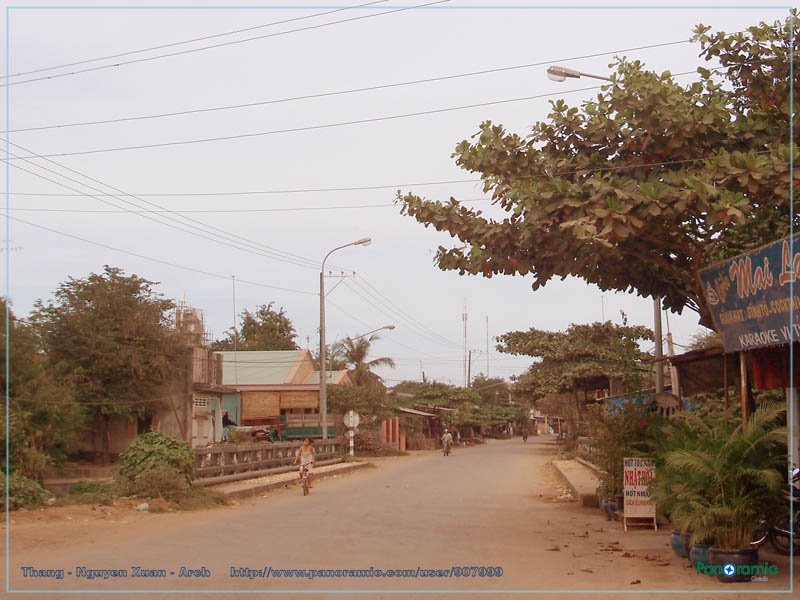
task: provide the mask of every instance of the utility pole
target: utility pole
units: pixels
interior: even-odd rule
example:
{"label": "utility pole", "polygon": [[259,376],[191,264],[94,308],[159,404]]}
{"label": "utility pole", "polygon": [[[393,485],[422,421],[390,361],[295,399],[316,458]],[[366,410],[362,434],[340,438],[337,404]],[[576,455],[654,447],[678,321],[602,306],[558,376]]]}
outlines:
{"label": "utility pole", "polygon": [[469,388],[471,383],[471,358],[472,352],[470,349],[468,352],[468,361],[467,378],[467,382],[466,387]]}
{"label": "utility pole", "polygon": [[237,324],[236,299],[235,290],[235,275],[232,275],[233,304],[233,315],[234,331],[233,340],[234,362],[234,382],[238,384],[238,370],[237,347],[237,337],[238,339]]}
{"label": "utility pole", "polygon": [[488,314],[486,317],[486,377],[489,378],[489,335]]}
{"label": "utility pole", "polygon": [[464,328],[464,371],[465,387],[469,387],[468,374],[468,368],[467,363],[468,359],[467,338],[467,325],[468,315],[466,307],[466,300],[464,306],[464,312],[462,313],[462,317]]}
{"label": "utility pole", "polygon": [[657,295],[654,299],[654,317],[655,351],[655,383],[656,393],[660,393],[664,391],[663,373],[663,359],[661,315],[661,297]]}

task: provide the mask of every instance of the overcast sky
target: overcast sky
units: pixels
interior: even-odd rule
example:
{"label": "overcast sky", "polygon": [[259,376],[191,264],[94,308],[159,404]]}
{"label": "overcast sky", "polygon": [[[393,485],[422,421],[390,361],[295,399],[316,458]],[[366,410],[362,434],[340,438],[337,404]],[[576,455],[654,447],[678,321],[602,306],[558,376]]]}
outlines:
{"label": "overcast sky", "polygon": [[[467,311],[467,347],[473,351],[472,372],[506,377],[523,372],[531,361],[491,352],[487,366],[486,338],[529,327],[562,330],[570,324],[620,318],[623,309],[632,323],[653,326],[652,301],[631,295],[605,293],[578,280],[554,281],[534,294],[526,277],[460,277],[433,266],[435,248],[451,240],[401,215],[393,202],[397,188],[435,199],[458,198],[490,211],[474,175],[457,169],[450,155],[486,118],[522,135],[548,114],[549,100],[562,97],[575,106],[598,91],[573,92],[600,82],[583,79],[559,84],[546,79],[547,64],[560,64],[589,73],[605,74],[616,50],[658,71],[688,72],[700,65],[697,46],[689,43],[637,50],[641,46],[687,40],[697,22],[730,32],[786,17],[787,8],[730,8],[737,3],[687,2],[704,8],[585,8],[534,8],[535,2],[479,3],[459,0],[387,14],[382,13],[426,2],[390,1],[314,17],[344,4],[315,0],[313,8],[247,8],[244,0],[232,8],[61,9],[51,0],[49,9],[23,5],[8,11],[8,115],[13,155],[63,155],[17,162],[9,171],[10,215],[27,222],[11,221],[6,251],[10,261],[9,293],[18,316],[27,316],[37,298],[47,299],[66,277],[83,277],[109,264],[154,281],[165,296],[186,301],[204,312],[207,327],[219,338],[233,324],[233,274],[237,311],[273,301],[293,319],[302,347],[319,345],[318,265],[329,250],[368,235],[373,244],[339,250],[328,263],[357,272],[354,278],[329,278],[327,311],[328,341],[395,323],[374,345],[375,354],[395,357],[397,369],[380,371],[390,383],[422,376],[463,385],[464,328],[461,313]],[[542,65],[474,76],[268,104],[264,102],[428,79],[533,63]],[[260,106],[93,125],[18,131],[24,129],[189,111],[250,103]],[[668,316],[676,341],[684,346],[699,329],[695,313]],[[547,94],[552,96],[465,109],[331,127],[318,127]],[[91,151],[269,132],[235,139],[103,152]],[[225,43],[220,47],[190,53],[184,51]],[[217,36],[188,44],[172,44],[209,36]]]}

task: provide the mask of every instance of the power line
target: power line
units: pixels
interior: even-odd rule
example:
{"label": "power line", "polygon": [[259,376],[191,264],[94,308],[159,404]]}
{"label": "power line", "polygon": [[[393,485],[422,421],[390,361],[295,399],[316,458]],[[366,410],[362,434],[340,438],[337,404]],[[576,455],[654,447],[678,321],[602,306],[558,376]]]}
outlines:
{"label": "power line", "polygon": [[361,5],[338,8],[334,10],[281,20],[259,25],[177,42],[166,44],[89,59],[43,68],[1,76],[0,78],[5,79],[33,74],[96,62],[103,60],[113,59],[151,51],[164,49],[177,46],[246,32],[282,24],[314,18],[356,8],[363,8],[375,4],[383,3],[389,0],[378,0]]}
{"label": "power line", "polygon": [[[385,189],[397,189],[402,187],[444,185],[480,182],[482,179],[462,179],[458,180],[445,180],[425,182],[400,183],[384,185],[313,188],[303,188],[268,190],[220,192],[149,193],[135,193],[136,197],[203,197],[249,195],[267,195],[309,193],[355,191],[369,191]],[[68,197],[82,196],[84,194],[45,193],[19,192],[9,192],[10,196],[19,196]],[[114,194],[98,194],[112,196]]]}
{"label": "power line", "polygon": [[[154,210],[146,210],[142,211],[130,210],[77,209],[41,208],[10,208],[10,212],[45,212],[89,214],[114,214],[127,212],[136,214],[143,213],[172,213],[176,214],[207,213],[218,214],[241,213],[281,212],[302,211],[333,210],[383,208],[395,207],[395,203],[384,203],[382,204],[360,205],[348,205],[301,207],[267,208],[226,209]],[[489,202],[491,198],[479,198],[475,199],[460,199],[460,203]]]}
{"label": "power line", "polygon": [[[78,151],[39,155],[45,158],[86,155],[124,151],[148,149],[243,139],[306,131],[327,129],[410,118],[496,105],[507,104],[600,89],[603,86],[592,86],[570,90],[547,93],[515,98],[414,112],[323,124],[223,136],[147,144],[134,145]],[[674,74],[678,76],[697,73],[695,71]]]}
{"label": "power line", "polygon": [[[149,220],[182,232],[236,249],[267,258],[277,260],[298,266],[309,268],[316,268],[310,265],[298,262],[288,261],[262,251],[258,251],[239,245],[233,245],[239,242],[230,243],[222,239],[211,237],[202,233],[167,223],[159,220],[146,214],[135,213]],[[77,189],[40,174],[24,168],[17,164],[10,164],[10,166],[34,176],[71,190]],[[83,194],[88,197],[94,198],[102,202],[118,208],[122,208],[126,212],[130,212],[119,205],[104,199],[96,197],[89,193]],[[51,172],[53,171],[39,165],[34,165],[40,168]],[[72,181],[77,181],[60,174],[58,175]]]}
{"label": "power line", "polygon": [[[196,230],[199,229],[193,223],[200,225],[206,229],[219,232],[216,234],[201,230],[205,234],[226,236],[227,240],[237,244],[256,249],[258,254],[276,260],[310,268],[317,269],[318,262],[271,247],[225,231],[192,218],[183,216],[173,211],[168,211],[191,223],[187,224],[171,217],[166,218]],[[111,189],[123,195],[162,210],[164,207],[151,201],[138,198],[120,189],[49,159],[44,159],[48,162],[70,172]],[[94,191],[103,192],[100,189],[74,179],[32,162],[26,158],[25,162],[32,164],[38,168],[55,174],[60,177],[77,183]],[[193,235],[199,235],[188,230],[171,225],[145,215],[139,215],[146,218],[189,233]],[[29,149],[0,138],[0,141],[5,141],[14,147],[32,153]],[[114,197],[124,203],[141,208],[141,206],[124,198]],[[99,201],[120,208],[124,208],[101,198],[95,198]],[[214,238],[208,238],[204,235],[200,236],[225,245],[231,245]],[[75,191],[81,191],[67,186],[62,186]],[[53,180],[48,180],[59,185],[64,185]],[[36,176],[41,176],[35,173],[30,173]],[[20,168],[15,164],[11,164],[14,166]]]}
{"label": "power line", "polygon": [[[354,279],[354,284],[361,288],[365,292],[370,293],[380,298],[386,304],[392,307],[401,315],[409,321],[415,324],[423,330],[430,333],[442,343],[461,348],[459,344],[431,330],[425,325],[412,316],[407,313],[383,294],[374,286],[368,282],[365,278],[361,277],[360,279]],[[368,291],[361,283],[361,281],[370,289]]]}
{"label": "power line", "polygon": [[[230,275],[220,274],[191,267],[125,250],[85,238],[54,229],[0,213],[8,219],[79,241],[131,256],[188,271],[212,277],[225,279],[226,281],[230,281]],[[316,292],[307,291],[277,286],[237,278],[237,282],[255,286],[308,295],[317,295]]]}
{"label": "power line", "polygon": [[[380,338],[388,343],[398,345],[418,353],[416,360],[419,360],[419,355],[422,355],[433,358],[434,355],[407,345],[391,337]],[[366,327],[373,327],[355,316],[346,311],[339,306],[328,299],[326,299],[326,303],[355,322],[357,322]]]}
{"label": "power line", "polygon": [[405,323],[409,328],[409,330],[430,342],[442,345],[449,345],[448,341],[429,329],[425,325],[410,319],[402,313],[387,306],[385,301],[382,300],[372,292],[359,285],[359,290],[352,286],[349,281],[345,281],[345,286],[352,292],[383,314],[388,317]]}
{"label": "power line", "polygon": [[517,98],[422,111],[332,123],[289,128],[232,135],[147,144],[124,146],[90,150],[45,154],[40,156],[46,158],[85,155],[124,151],[197,144],[269,136],[282,134],[343,127],[355,125],[417,117],[495,105],[511,103],[554,96],[561,96],[567,93],[574,93],[598,89],[602,86],[593,86],[585,88],[536,95]]}
{"label": "power line", "polygon": [[343,95],[415,85],[452,80],[463,78],[530,68],[556,63],[560,63],[605,56],[626,52],[663,47],[687,43],[689,40],[680,40],[592,54],[582,55],[524,64],[480,70],[456,74],[361,87],[344,90],[317,93],[278,99],[170,112],[116,118],[101,120],[31,127],[9,130],[8,132],[18,133],[51,129],[111,124],[125,122],[154,119],[247,108]]}
{"label": "power line", "polygon": [[164,58],[194,53],[221,47],[228,46],[300,32],[314,30],[333,25],[361,20],[445,3],[451,0],[438,0],[416,6],[404,7],[383,12],[359,16],[285,31],[206,46],[198,48],[178,51],[151,57],[141,58],[118,62],[113,64],[97,66],[54,75],[40,77],[2,84],[0,84],[0,88],[69,76],[132,64],[148,62]]}

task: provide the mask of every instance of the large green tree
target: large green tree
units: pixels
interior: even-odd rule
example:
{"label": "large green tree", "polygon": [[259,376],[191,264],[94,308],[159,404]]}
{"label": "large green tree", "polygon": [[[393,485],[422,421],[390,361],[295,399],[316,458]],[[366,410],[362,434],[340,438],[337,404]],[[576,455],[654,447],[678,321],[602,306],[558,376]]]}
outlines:
{"label": "large green tree", "polygon": [[142,419],[152,414],[164,392],[164,387],[177,370],[186,364],[186,341],[172,325],[171,314],[175,304],[155,292],[154,283],[135,275],[126,276],[121,269],[106,265],[102,274],[93,273],[82,279],[70,278],[57,289],[52,300],[47,303],[37,301],[32,320],[54,370],[60,375],[74,382],[77,399],[94,418],[95,448],[105,463],[110,459],[108,428],[112,414]]}
{"label": "large green tree", "polygon": [[537,360],[518,381],[518,390],[529,393],[534,400],[552,394],[592,390],[613,378],[621,381],[628,392],[637,391],[641,386],[643,373],[650,370],[644,363],[650,356],[639,349],[639,341],[653,340],[653,333],[649,328],[641,326],[618,325],[607,321],[603,323],[583,324],[571,324],[565,332],[534,329],[509,332],[498,337],[497,349],[504,353],[529,356]]}
{"label": "large green tree", "polygon": [[[9,431],[5,430],[5,418],[0,423],[0,455],[5,466],[6,435],[8,437],[10,470],[18,472],[27,477],[42,480],[47,468],[61,463],[74,448],[83,424],[83,413],[80,406],[75,402],[73,385],[69,379],[61,378],[55,373],[48,357],[40,351],[36,334],[28,324],[18,319],[8,308],[8,332],[4,324],[0,341],[0,361],[4,366],[8,358],[9,369],[0,376],[0,384],[4,389],[8,388],[8,403]],[[0,307],[5,318],[6,302],[0,298]],[[5,397],[0,404],[0,410],[5,414]]]}
{"label": "large green tree", "polygon": [[[578,109],[561,100],[554,102],[547,121],[536,123],[526,138],[486,120],[472,140],[459,142],[453,155],[459,167],[482,176],[484,190],[508,216],[502,220],[488,218],[451,198],[448,202],[431,201],[411,194],[398,193],[402,213],[457,238],[462,244],[451,248],[440,247],[435,260],[442,270],[456,270],[461,274],[519,274],[531,277],[534,291],[554,277],[576,276],[607,290],[634,291],[643,296],[662,296],[664,307],[680,312],[687,307],[698,312],[702,323],[712,325],[696,270],[789,233],[790,188],[800,189],[800,168],[790,183],[790,148],[797,163],[800,122],[789,102],[791,84],[795,99],[800,98],[800,77],[790,78],[790,62],[798,62],[798,17],[792,20],[750,27],[744,34],[711,33],[709,26],[697,26],[693,40],[700,45],[700,58],[721,64],[719,71],[698,67],[698,81],[683,86],[671,74],[648,71],[641,62],[618,59],[613,65],[612,82]],[[790,121],[794,121],[794,138],[790,140]]]}
{"label": "large green tree", "polygon": [[264,305],[259,305],[254,313],[246,309],[241,313],[239,331],[229,331],[224,339],[216,341],[212,344],[212,349],[220,351],[229,350],[252,351],[292,350],[298,349],[295,339],[297,334],[293,324],[282,307],[277,310],[273,308],[274,301]]}

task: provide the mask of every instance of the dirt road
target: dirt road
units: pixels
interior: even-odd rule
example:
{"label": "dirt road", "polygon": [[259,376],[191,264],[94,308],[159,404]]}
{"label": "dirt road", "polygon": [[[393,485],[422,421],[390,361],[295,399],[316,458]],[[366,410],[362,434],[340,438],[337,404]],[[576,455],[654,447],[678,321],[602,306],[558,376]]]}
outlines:
{"label": "dirt road", "polygon": [[[10,582],[12,590],[91,590],[105,598],[103,591],[152,590],[145,598],[176,597],[156,590],[191,590],[193,598],[241,597],[241,593],[273,592],[270,598],[295,596],[284,591],[358,590],[367,597],[399,598],[406,594],[380,593],[384,590],[475,590],[496,598],[508,591],[538,590],[537,598],[564,597],[547,591],[570,590],[582,597],[604,590],[620,590],[635,597],[652,597],[647,590],[693,590],[701,598],[713,598],[713,590],[740,591],[742,598],[753,597],[752,591],[788,587],[788,561],[766,554],[761,557],[781,565],[781,575],[764,583],[724,585],[698,574],[672,555],[667,531],[623,531],[618,523],[606,523],[599,511],[556,500],[563,486],[549,463],[554,451],[549,438],[533,438],[526,444],[517,439],[457,450],[447,458],[436,452],[376,461],[377,467],[319,482],[305,499],[297,486],[227,508],[188,513],[144,514],[128,511],[122,516],[87,507],[67,520],[48,510],[13,514],[10,530]],[[412,571],[417,577],[378,577],[375,570]],[[335,570],[361,570],[363,577],[335,577]],[[330,570],[334,573],[280,573],[276,570]],[[349,597],[346,593],[322,593],[313,597]],[[455,576],[467,566],[469,576]],[[135,596],[117,593],[114,598]]]}

